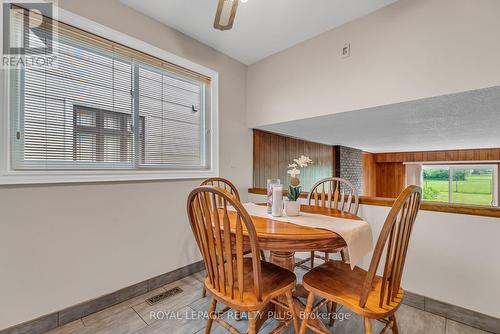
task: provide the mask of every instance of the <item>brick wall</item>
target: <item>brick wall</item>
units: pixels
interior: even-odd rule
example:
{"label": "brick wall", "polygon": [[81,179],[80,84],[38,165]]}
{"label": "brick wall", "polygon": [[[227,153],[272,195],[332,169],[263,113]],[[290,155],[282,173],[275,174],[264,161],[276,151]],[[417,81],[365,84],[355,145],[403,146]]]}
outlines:
{"label": "brick wall", "polygon": [[363,167],[362,152],[361,150],[343,146],[337,146],[336,153],[336,175],[340,177],[350,181],[356,188],[358,190],[358,194],[362,196],[363,190]]}

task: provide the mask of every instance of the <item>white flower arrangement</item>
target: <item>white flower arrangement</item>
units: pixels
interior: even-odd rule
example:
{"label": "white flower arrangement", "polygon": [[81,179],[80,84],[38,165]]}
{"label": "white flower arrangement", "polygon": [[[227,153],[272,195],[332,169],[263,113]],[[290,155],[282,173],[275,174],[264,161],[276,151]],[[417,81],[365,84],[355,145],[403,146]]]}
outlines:
{"label": "white flower arrangement", "polygon": [[[309,157],[302,155],[297,159],[294,159],[295,164],[292,164],[293,165],[297,165],[302,168],[302,167],[306,167],[313,162]],[[290,168],[290,165],[289,166]]]}
{"label": "white flower arrangement", "polygon": [[290,177],[296,177],[300,174],[300,170],[295,167],[294,167],[286,172],[290,175],[292,176]]}
{"label": "white flower arrangement", "polygon": [[299,158],[295,159],[293,159],[294,163],[288,165],[288,169],[287,173],[293,177],[293,178],[298,176],[296,175],[300,175],[300,169],[298,168],[303,168],[313,163],[313,162],[309,157],[302,155]]}
{"label": "white flower arrangement", "polygon": [[296,201],[300,195],[301,190],[300,181],[297,177],[301,173],[299,168],[303,168],[313,163],[313,161],[307,156],[302,155],[297,159],[293,159],[294,163],[289,164],[287,172],[291,177],[290,185],[289,190],[288,197],[290,201]]}

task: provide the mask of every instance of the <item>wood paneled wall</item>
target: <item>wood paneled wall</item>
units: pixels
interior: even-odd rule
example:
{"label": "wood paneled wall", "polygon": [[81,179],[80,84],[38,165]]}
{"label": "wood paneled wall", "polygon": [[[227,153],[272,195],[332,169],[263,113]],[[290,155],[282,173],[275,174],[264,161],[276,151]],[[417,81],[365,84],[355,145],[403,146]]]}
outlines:
{"label": "wood paneled wall", "polygon": [[363,152],[363,195],[373,197],[377,196],[376,187],[376,175],[377,165],[375,161],[375,154],[367,152]]}
{"label": "wood paneled wall", "polygon": [[300,180],[303,187],[303,191],[309,191],[311,186],[317,181],[326,177],[332,176],[335,170],[335,148],[331,146],[307,141],[274,134],[258,130],[254,130],[254,156],[253,160],[254,172],[254,188],[266,188],[267,179],[279,178],[286,187],[288,186],[290,177],[287,173],[288,164],[293,162],[293,158],[297,158],[302,154],[308,156],[314,161],[313,165],[301,170]]}
{"label": "wood paneled wall", "polygon": [[477,149],[455,150],[429,151],[384,153],[375,154],[377,163],[396,162],[416,162],[451,161],[483,161],[500,160],[500,148],[494,148],[490,149]]}
{"label": "wood paneled wall", "polygon": [[376,163],[376,197],[380,197],[393,198],[397,197],[405,188],[405,164],[398,162],[392,163]]}

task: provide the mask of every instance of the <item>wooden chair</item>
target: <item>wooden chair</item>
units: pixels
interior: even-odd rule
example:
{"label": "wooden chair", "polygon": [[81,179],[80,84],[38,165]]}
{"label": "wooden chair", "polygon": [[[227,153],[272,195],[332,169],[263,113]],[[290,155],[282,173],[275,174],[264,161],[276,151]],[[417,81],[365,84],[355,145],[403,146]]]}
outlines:
{"label": "wooden chair", "polygon": [[[376,319],[386,324],[381,333],[388,333],[391,329],[394,334],[399,334],[395,313],[403,298],[404,291],[401,287],[401,281],[411,233],[421,201],[421,188],[416,186],[409,186],[398,197],[388,215],[378,239],[368,272],[358,267],[351,271],[350,265],[339,261],[330,261],[313,269],[304,276],[303,283],[305,289],[309,291],[304,317],[299,334],[304,334],[307,326],[317,333],[324,333],[324,331],[308,324],[309,316],[327,301],[329,312],[335,312],[337,304],[343,305],[364,318],[365,333],[372,334],[371,319]],[[376,275],[385,248],[386,253],[384,268],[382,277]],[[324,298],[313,308],[314,296]],[[333,318],[330,318],[330,325],[333,325]]]}
{"label": "wooden chair", "polygon": [[[240,197],[237,189],[233,183],[228,180],[224,178],[218,177],[213,177],[215,178],[210,178],[203,181],[200,185],[201,186],[206,185],[210,185],[221,188],[227,191],[232,195],[240,202]],[[265,254],[263,250],[261,250],[261,257],[264,261],[265,259]]]}
{"label": "wooden chair", "polygon": [[[221,319],[221,315],[231,309],[241,312],[248,312],[249,323],[248,334],[255,334],[258,326],[259,311],[264,309],[270,303],[274,303],[288,310],[290,317],[277,327],[276,334],[292,322],[297,332],[298,322],[293,305],[292,291],[295,286],[296,278],[294,273],[271,263],[260,260],[260,251],[257,241],[257,235],[251,218],[238,200],[223,189],[211,186],[202,186],[193,190],[188,197],[187,208],[190,223],[198,245],[202,254],[207,272],[205,285],[212,298],[209,310],[209,317],[206,328],[205,333],[209,334],[214,320],[232,333],[239,333],[236,329]],[[252,252],[250,257],[244,257],[244,244],[248,244]],[[227,306],[222,312],[215,312],[217,302],[221,302]],[[286,297],[286,304],[275,298]],[[228,211],[229,206],[233,207],[235,211]],[[231,224],[235,233],[231,235]],[[243,240],[245,234],[248,240]],[[221,206],[216,205],[221,202]]]}
{"label": "wooden chair", "polygon": [[[359,207],[359,197],[356,188],[347,180],[336,177],[329,177],[319,181],[313,185],[308,195],[307,200],[308,205],[312,205],[331,208],[350,213],[356,215]],[[343,260],[346,263],[348,256],[345,250],[341,249],[332,249],[324,252],[324,256],[318,255],[312,250],[309,257],[297,262],[295,266],[308,270],[313,268],[315,257],[326,262],[329,260],[329,254],[340,252]],[[310,268],[306,267],[304,264],[310,261]]]}
{"label": "wooden chair", "polygon": [[[235,185],[227,179],[219,177],[213,177],[215,178],[210,178],[203,181],[200,185],[200,186],[209,185],[221,188],[225,190],[235,197],[240,203],[240,198],[239,193]],[[266,260],[264,251],[262,250],[260,251],[261,257],[261,259]],[[206,295],[206,289],[207,288],[203,287],[202,295],[203,299]],[[246,249],[244,253],[250,253],[251,251],[250,249]]]}

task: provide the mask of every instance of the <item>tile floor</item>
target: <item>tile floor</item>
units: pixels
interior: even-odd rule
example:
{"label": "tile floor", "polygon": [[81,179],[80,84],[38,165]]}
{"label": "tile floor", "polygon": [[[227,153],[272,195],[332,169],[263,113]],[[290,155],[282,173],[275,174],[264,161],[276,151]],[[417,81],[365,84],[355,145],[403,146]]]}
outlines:
{"label": "tile floor", "polygon": [[[148,293],[121,303],[46,333],[47,334],[168,334],[172,333],[187,334],[203,334],[206,321],[203,317],[196,316],[207,311],[210,297],[201,298],[203,273],[197,273]],[[400,334],[486,334],[488,333],[403,304],[397,312]],[[336,334],[363,334],[362,320],[348,310],[341,308],[338,312],[346,319],[337,321],[331,331]],[[183,292],[153,306],[148,305],[146,299],[151,297],[162,291],[170,289],[179,286]],[[247,323],[244,319],[238,322],[232,319],[228,320],[243,333],[246,329]],[[269,320],[263,327],[259,333],[269,333],[277,324]],[[214,323],[212,334],[229,333]],[[374,322],[374,332],[378,333],[382,327],[378,322]],[[294,333],[293,328],[289,327],[284,333]],[[297,275],[300,282],[303,272],[297,271]],[[230,317],[229,313],[226,317]]]}

